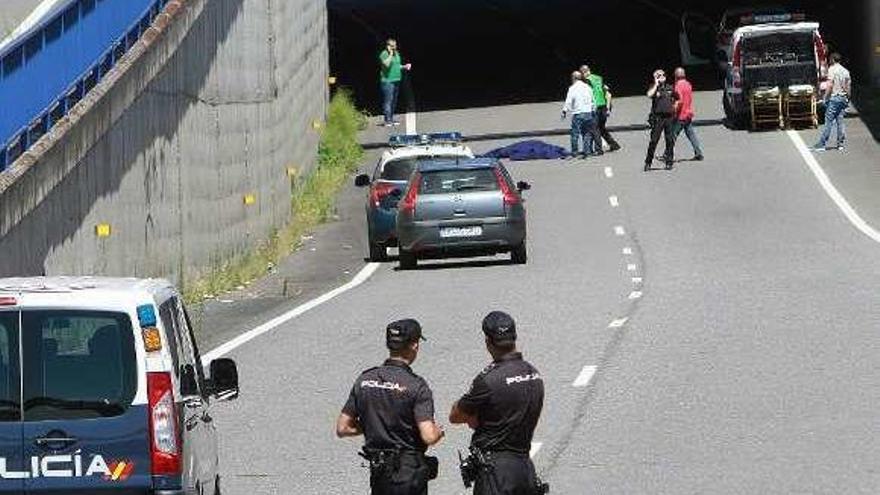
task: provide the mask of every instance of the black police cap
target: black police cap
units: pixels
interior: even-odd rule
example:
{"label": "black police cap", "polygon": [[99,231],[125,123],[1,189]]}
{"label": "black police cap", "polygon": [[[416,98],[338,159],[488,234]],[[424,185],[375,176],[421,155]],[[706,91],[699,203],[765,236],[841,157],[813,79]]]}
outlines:
{"label": "black police cap", "polygon": [[483,320],[482,325],[482,329],[485,335],[491,339],[494,343],[511,342],[517,339],[515,320],[508,314],[501,311],[491,311]]}
{"label": "black police cap", "polygon": [[426,340],[422,335],[422,330],[418,321],[414,319],[402,319],[390,323],[386,328],[386,343],[388,348],[392,350],[400,350],[404,348],[408,345],[419,340]]}

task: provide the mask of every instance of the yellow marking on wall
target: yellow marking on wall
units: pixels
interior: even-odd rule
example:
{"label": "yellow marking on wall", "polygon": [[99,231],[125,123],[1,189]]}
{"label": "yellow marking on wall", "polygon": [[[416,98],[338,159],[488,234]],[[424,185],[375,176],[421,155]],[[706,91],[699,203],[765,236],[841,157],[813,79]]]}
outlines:
{"label": "yellow marking on wall", "polygon": [[243,201],[244,205],[249,206],[254,205],[256,202],[256,195],[252,194],[246,194],[243,199]]}
{"label": "yellow marking on wall", "polygon": [[95,231],[98,238],[105,238],[110,236],[112,232],[111,225],[109,224],[103,223],[96,225]]}
{"label": "yellow marking on wall", "polygon": [[337,78],[334,76],[330,76],[329,78],[328,76],[328,81],[329,85],[335,85],[337,82]]}

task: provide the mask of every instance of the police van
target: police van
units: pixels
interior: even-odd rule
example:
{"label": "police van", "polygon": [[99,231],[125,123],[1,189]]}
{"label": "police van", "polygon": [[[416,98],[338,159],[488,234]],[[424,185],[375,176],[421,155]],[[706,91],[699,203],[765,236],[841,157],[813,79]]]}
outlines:
{"label": "police van", "polygon": [[166,280],[83,277],[0,279],[0,494],[53,494],[208,495],[220,493],[216,426],[211,417],[213,404],[238,397],[238,377],[235,362],[225,358],[211,361],[209,374],[205,374],[189,317],[176,289]]}

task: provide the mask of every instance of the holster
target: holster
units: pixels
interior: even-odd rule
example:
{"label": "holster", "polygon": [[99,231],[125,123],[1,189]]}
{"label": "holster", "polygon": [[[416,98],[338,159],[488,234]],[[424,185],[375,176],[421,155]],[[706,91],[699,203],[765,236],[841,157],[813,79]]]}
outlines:
{"label": "holster", "polygon": [[373,449],[364,447],[359,454],[361,457],[368,461],[371,472],[376,473],[390,474],[396,472],[400,469],[401,455],[400,449]]}
{"label": "holster", "polygon": [[437,478],[439,473],[439,459],[434,456],[424,456],[428,471],[428,479],[433,480]]}

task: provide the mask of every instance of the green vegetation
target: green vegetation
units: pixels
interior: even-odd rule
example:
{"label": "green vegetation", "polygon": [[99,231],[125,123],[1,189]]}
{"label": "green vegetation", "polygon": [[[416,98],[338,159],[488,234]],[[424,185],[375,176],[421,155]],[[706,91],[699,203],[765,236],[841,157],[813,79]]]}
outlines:
{"label": "green vegetation", "polygon": [[333,212],[336,194],[362,157],[363,151],[357,140],[357,134],[366,124],[365,116],[355,108],[350,93],[344,90],[338,90],[331,100],[326,124],[323,128],[318,151],[318,164],[310,175],[295,183],[292,196],[292,217],[289,224],[270,236],[269,240],[248,254],[229,261],[202,279],[187,281],[184,288],[184,298],[189,304],[229,291],[265,275],[268,269],[299,246],[303,235],[330,218]]}

